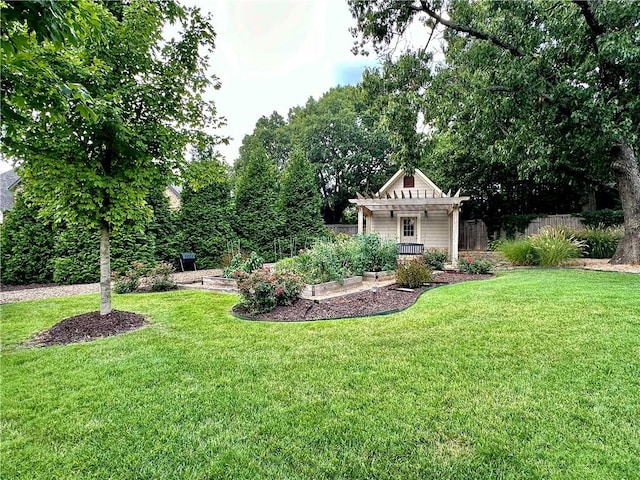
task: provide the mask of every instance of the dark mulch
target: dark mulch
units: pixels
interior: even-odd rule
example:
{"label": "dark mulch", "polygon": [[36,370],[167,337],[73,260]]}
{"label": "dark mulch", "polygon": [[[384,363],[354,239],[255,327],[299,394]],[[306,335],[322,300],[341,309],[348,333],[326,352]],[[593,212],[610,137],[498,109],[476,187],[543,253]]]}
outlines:
{"label": "dark mulch", "polygon": [[240,306],[234,307],[234,313],[246,317],[257,320],[289,322],[333,319],[372,315],[404,309],[414,304],[420,294],[427,289],[437,286],[473,280],[491,279],[494,275],[475,275],[450,272],[446,272],[437,276],[435,281],[428,287],[410,290],[404,289],[399,289],[397,285],[381,288],[376,291],[368,290],[322,300],[297,299],[293,305],[277,307],[273,311],[252,316]]}
{"label": "dark mulch", "polygon": [[58,323],[48,330],[37,335],[29,344],[36,346],[44,346],[63,345],[89,341],[123,333],[141,328],[148,323],[144,316],[135,313],[114,310],[109,314],[102,316],[98,311],[86,313],[65,319]]}

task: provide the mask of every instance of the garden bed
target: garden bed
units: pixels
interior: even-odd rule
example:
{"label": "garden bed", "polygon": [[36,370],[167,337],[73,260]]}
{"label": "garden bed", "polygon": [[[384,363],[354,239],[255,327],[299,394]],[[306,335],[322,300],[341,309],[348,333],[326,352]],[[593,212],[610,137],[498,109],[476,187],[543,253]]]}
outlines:
{"label": "garden bed", "polygon": [[399,289],[397,285],[393,285],[376,289],[375,288],[321,300],[316,300],[299,298],[290,306],[277,306],[273,311],[252,316],[238,305],[233,309],[234,314],[244,319],[287,322],[310,321],[376,315],[395,312],[413,305],[423,291],[441,285],[466,281],[493,278],[495,275],[480,275],[447,272],[438,274],[430,286],[417,289]]}

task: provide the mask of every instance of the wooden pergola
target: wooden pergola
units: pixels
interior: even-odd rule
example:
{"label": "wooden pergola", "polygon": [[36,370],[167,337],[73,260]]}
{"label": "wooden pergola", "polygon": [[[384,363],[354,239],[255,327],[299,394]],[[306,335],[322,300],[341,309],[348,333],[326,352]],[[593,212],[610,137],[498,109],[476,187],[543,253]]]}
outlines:
{"label": "wooden pergola", "polygon": [[418,212],[426,217],[430,211],[445,211],[449,217],[448,248],[451,261],[456,264],[458,256],[459,221],[459,214],[462,202],[469,200],[469,196],[460,196],[460,189],[453,195],[441,191],[431,183],[435,188],[430,190],[410,189],[388,190],[384,188],[375,194],[357,194],[357,199],[352,199],[348,201],[356,206],[358,215],[358,234],[364,233],[364,217],[372,217],[377,212],[389,212],[392,218],[395,212]]}

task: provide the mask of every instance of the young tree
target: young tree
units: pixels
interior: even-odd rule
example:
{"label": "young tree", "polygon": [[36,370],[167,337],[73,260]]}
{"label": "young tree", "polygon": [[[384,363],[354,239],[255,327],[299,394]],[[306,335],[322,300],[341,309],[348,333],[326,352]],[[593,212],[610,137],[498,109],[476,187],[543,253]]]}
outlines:
{"label": "young tree", "polygon": [[280,218],[278,214],[276,205],[278,194],[278,171],[276,165],[269,157],[260,141],[256,140],[246,145],[243,168],[236,172],[235,195],[235,230],[241,240],[243,247],[255,251],[266,259],[274,259],[273,250],[274,241],[280,231]]}
{"label": "young tree", "polygon": [[613,263],[640,263],[640,167],[636,154],[640,132],[640,47],[636,41],[640,20],[640,3],[619,1],[593,2],[588,0],[519,2],[455,1],[348,0],[358,26],[353,32],[364,41],[372,41],[378,50],[387,46],[415,20],[426,26],[425,49],[440,30],[444,32],[446,64],[438,68],[438,74],[426,92],[427,105],[423,110],[438,131],[451,133],[454,144],[473,145],[471,153],[488,151],[487,162],[504,163],[517,171],[520,178],[550,174],[557,178],[592,178],[603,182],[613,178],[617,185],[625,219],[625,235],[612,259]]}
{"label": "young tree", "polygon": [[[219,87],[217,80],[207,76],[208,57],[202,53],[213,48],[215,35],[209,18],[203,17],[198,9],[184,7],[172,0],[157,2],[132,0],[125,2],[89,3],[101,25],[101,38],[87,37],[82,45],[59,48],[47,42],[29,46],[29,53],[66,82],[82,85],[91,97],[91,113],[79,100],[58,112],[64,121],[56,121],[29,102],[14,104],[20,114],[3,133],[3,152],[18,161],[23,182],[38,186],[28,190],[52,220],[79,221],[99,227],[101,234],[100,249],[101,315],[111,312],[109,237],[113,227],[149,218],[151,211],[144,200],[151,186],[169,184],[176,169],[182,165],[186,145],[203,140],[205,126],[214,127],[218,125],[213,104],[202,99],[203,94],[209,86]],[[163,40],[163,27],[168,22],[177,22],[183,27],[179,37],[167,41]],[[35,87],[44,81],[42,77],[35,77],[30,95],[41,95]]]}
{"label": "young tree", "polygon": [[306,158],[303,152],[296,147],[291,153],[282,176],[278,204],[278,210],[281,216],[283,225],[283,232],[281,236],[293,240],[295,244],[303,246],[326,232],[321,212],[321,206],[322,202],[313,166]]}

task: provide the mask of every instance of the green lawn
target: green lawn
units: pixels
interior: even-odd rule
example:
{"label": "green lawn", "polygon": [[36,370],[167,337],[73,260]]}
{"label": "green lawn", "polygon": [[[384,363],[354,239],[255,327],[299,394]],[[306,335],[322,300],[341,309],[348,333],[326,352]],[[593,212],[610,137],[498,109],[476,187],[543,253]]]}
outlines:
{"label": "green lawn", "polygon": [[308,478],[471,479],[475,478],[570,479],[638,479],[640,470],[640,275],[568,270],[528,270],[501,274],[495,279],[438,288],[423,295],[415,306],[399,314],[359,319],[289,324],[246,322],[229,316],[235,296],[192,291],[114,297],[115,308],[147,314],[153,324],[139,331],[86,344],[26,350],[19,343],[63,318],[99,307],[96,295],[6,305],[2,307],[1,478],[22,479]]}

